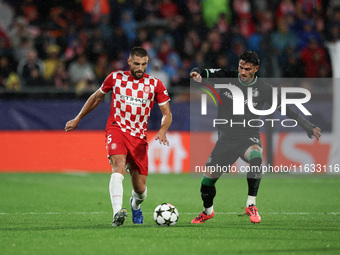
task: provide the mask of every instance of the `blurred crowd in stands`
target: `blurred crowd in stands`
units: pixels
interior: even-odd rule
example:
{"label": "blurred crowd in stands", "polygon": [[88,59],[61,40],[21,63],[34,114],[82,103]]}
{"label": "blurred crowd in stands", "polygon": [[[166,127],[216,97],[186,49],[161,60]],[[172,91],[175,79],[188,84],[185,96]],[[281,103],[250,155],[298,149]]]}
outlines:
{"label": "blurred crowd in stands", "polygon": [[143,46],[148,50],[150,60],[147,72],[161,79],[170,91],[174,88],[184,88],[189,86],[188,73],[194,66],[237,69],[239,54],[247,49],[257,51],[261,62],[259,73],[260,77],[332,77],[332,71],[326,43],[340,40],[340,0],[323,1],[319,0],[184,0],[175,1],[169,0],[70,0],[66,1],[54,0],[43,1],[37,0],[0,0],[0,91],[17,91],[33,87],[52,87],[62,90],[73,90],[80,94],[98,88],[108,74],[114,70],[128,68],[126,60],[130,49],[135,46]]}

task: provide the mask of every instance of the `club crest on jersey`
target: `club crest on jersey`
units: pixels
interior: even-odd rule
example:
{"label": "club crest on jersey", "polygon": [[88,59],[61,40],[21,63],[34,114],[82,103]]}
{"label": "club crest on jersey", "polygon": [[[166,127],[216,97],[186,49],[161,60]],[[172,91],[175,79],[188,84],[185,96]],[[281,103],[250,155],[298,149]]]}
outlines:
{"label": "club crest on jersey", "polygon": [[252,92],[252,96],[254,97],[258,97],[259,96],[259,92],[256,87]]}
{"label": "club crest on jersey", "polygon": [[150,91],[150,87],[148,86],[144,86],[143,91],[148,94]]}

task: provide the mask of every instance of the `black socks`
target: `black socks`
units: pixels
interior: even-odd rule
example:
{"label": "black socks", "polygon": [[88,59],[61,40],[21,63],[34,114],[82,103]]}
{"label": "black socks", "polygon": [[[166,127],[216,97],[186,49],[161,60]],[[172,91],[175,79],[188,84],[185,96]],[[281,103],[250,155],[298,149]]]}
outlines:
{"label": "black socks", "polygon": [[207,208],[211,207],[213,204],[213,200],[216,194],[216,190],[215,185],[211,186],[206,186],[208,185],[201,184],[201,189],[200,189],[204,207]]}

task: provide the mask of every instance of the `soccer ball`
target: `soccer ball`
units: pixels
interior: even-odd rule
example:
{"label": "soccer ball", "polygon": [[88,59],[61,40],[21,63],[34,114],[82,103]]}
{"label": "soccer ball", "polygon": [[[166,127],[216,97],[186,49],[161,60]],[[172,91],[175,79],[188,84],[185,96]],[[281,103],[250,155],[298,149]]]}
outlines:
{"label": "soccer ball", "polygon": [[178,210],[177,209],[174,205],[167,203],[162,203],[155,208],[153,215],[155,221],[158,225],[163,226],[172,226],[176,224],[178,220],[179,216]]}

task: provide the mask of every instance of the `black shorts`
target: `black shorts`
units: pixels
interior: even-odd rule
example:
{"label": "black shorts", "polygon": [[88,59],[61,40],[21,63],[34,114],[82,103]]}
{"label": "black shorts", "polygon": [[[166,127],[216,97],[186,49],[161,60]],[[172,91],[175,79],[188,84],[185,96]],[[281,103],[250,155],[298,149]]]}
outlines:
{"label": "black shorts", "polygon": [[255,144],[260,146],[262,149],[262,146],[259,134],[255,134],[238,138],[232,138],[224,136],[222,132],[222,134],[220,134],[218,139],[206,163],[206,166],[231,166],[240,157],[247,162],[247,161],[244,157],[246,150],[251,146]]}

